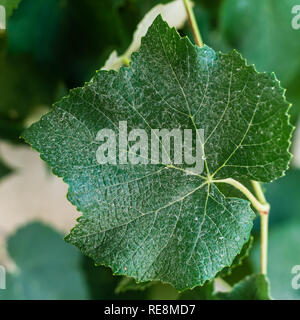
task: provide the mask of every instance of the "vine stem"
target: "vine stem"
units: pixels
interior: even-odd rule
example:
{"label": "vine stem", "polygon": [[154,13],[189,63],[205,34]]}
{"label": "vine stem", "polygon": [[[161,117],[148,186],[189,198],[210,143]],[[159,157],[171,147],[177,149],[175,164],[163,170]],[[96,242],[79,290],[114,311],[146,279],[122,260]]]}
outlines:
{"label": "vine stem", "polygon": [[190,0],[183,0],[184,5],[187,13],[188,19],[193,35],[195,42],[199,47],[201,47],[203,46],[203,42],[201,36],[197,23],[195,17]]}
{"label": "vine stem", "polygon": [[[259,211],[260,215],[261,223],[261,228],[260,249],[260,271],[261,273],[266,275],[267,273],[267,267],[268,245],[268,224],[270,207],[269,205],[269,209],[264,211]],[[256,181],[251,181],[253,187],[257,197],[262,204],[267,204],[264,194],[261,187],[260,183]]]}

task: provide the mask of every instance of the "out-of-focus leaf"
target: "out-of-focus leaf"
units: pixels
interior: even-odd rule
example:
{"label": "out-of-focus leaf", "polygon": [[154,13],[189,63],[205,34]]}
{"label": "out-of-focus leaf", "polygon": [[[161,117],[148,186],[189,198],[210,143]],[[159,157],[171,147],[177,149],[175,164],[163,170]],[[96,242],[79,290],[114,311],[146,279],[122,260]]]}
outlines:
{"label": "out-of-focus leaf", "polygon": [[110,0],[113,2],[113,6],[116,8],[120,7],[123,3],[124,5],[125,0]]}
{"label": "out-of-focus leaf", "polygon": [[62,35],[62,29],[61,31],[63,12],[63,5],[64,1],[58,0],[23,0],[14,15],[8,20],[7,27],[7,31],[9,39],[8,44],[8,52],[14,54],[30,54],[33,59],[41,63],[52,62],[53,66],[52,73],[58,72],[53,68],[57,67],[54,62],[56,61]]}
{"label": "out-of-focus leaf", "polygon": [[155,282],[148,281],[148,282],[141,283],[137,283],[134,278],[128,277],[126,277],[126,276],[122,278],[119,283],[115,290],[116,294],[129,291],[143,291],[148,288],[155,284]]}
{"label": "out-of-focus leaf", "polygon": [[[271,205],[270,218],[269,250],[268,257],[269,262],[268,267],[268,275],[270,279],[272,296],[276,299],[300,299],[300,290],[296,290],[292,288],[291,282],[294,276],[291,272],[293,265],[300,265],[300,252],[299,248],[300,238],[300,201],[299,192],[300,170],[295,169],[288,170],[285,176],[272,183],[266,185],[266,198]],[[254,247],[251,255],[253,266],[259,266],[259,244],[257,243]]]}
{"label": "out-of-focus leaf", "polygon": [[259,71],[265,71],[274,72],[283,84],[285,86],[291,83],[300,71],[300,50],[299,31],[292,28],[291,23],[293,17],[291,10],[293,6],[299,4],[299,0],[224,0],[220,15],[221,30],[224,37],[247,58],[249,63],[254,63]]}
{"label": "out-of-focus leaf", "polygon": [[17,10],[19,3],[23,0],[0,0],[0,6],[4,6],[6,10],[6,15],[7,17],[11,16],[11,15],[16,8]]}
{"label": "out-of-focus leaf", "polygon": [[113,51],[104,65],[103,70],[117,70],[124,64],[124,60],[130,60],[131,54],[139,49],[141,44],[141,40],[146,34],[149,28],[157,16],[161,15],[164,20],[168,23],[170,27],[174,27],[179,30],[183,26],[187,19],[187,14],[182,0],[176,0],[166,4],[160,4],[151,9],[144,17],[138,25],[136,30],[133,36],[133,39],[129,47],[123,55],[119,56],[117,55],[116,51]]}
{"label": "out-of-focus leaf", "polygon": [[231,273],[226,276],[225,276],[223,280],[227,283],[232,286],[238,282],[242,280],[246,277],[254,273],[253,267],[249,256],[242,261],[242,264],[236,267],[231,270]]}
{"label": "out-of-focus leaf", "polygon": [[199,286],[191,290],[187,290],[180,294],[178,298],[180,300],[211,300],[214,298],[213,295],[214,288],[213,281],[212,282],[208,282],[203,285],[204,286]]}
{"label": "out-of-focus leaf", "polygon": [[0,58],[0,93],[1,97],[0,102],[0,137],[14,142],[22,142],[19,138],[21,133],[24,129],[24,122],[28,116],[35,112],[35,110],[42,106],[49,106],[53,103],[55,88],[55,81],[49,74],[49,73],[39,69],[37,65],[30,59],[26,57],[16,56],[8,56],[2,55]]}
{"label": "out-of-focus leaf", "polygon": [[91,259],[83,256],[82,265],[84,271],[85,279],[87,283],[89,291],[90,299],[96,300],[111,299],[146,299],[148,293],[144,291],[135,291],[129,290],[116,293],[118,285],[122,278],[117,276],[113,276],[111,270],[102,266],[95,266]]}
{"label": "out-of-focus leaf", "polygon": [[174,300],[178,298],[179,294],[177,290],[172,286],[171,285],[159,282],[158,283],[154,285],[147,289],[147,299],[154,300]]}
{"label": "out-of-focus leaf", "polygon": [[[265,194],[267,201],[271,204],[271,209],[269,219],[269,224],[270,228],[276,225],[287,221],[292,219],[296,219],[300,218],[300,202],[299,193],[300,169],[289,169],[284,176],[277,180],[270,183],[264,184]],[[254,234],[258,234],[260,230],[260,221],[259,216],[255,221],[253,231]]]}
{"label": "out-of-focus leaf", "polygon": [[9,237],[7,245],[9,254],[16,264],[17,268],[16,272],[7,274],[6,284],[7,290],[0,290],[0,300],[13,299],[27,299],[31,300],[40,299],[88,299],[88,289],[84,280],[81,265],[81,253],[73,247],[64,242],[61,235],[47,226],[37,223],[33,223],[18,230],[15,235]]}
{"label": "out-of-focus leaf", "polygon": [[300,76],[300,50],[299,31],[292,28],[291,22],[293,18],[292,9],[294,5],[299,5],[299,0],[225,0],[221,8],[220,15],[220,21],[222,38],[228,41],[232,47],[240,50],[250,63],[254,63],[256,67],[259,71],[265,71],[274,72],[285,88],[287,88],[287,99],[294,105],[291,109],[291,122],[296,123],[300,110],[300,96],[299,92]]}
{"label": "out-of-focus leaf", "polygon": [[[295,169],[291,169],[286,172],[286,176],[283,177],[274,182],[265,185],[266,189],[266,197],[271,206],[270,218],[270,227],[276,224],[281,224],[288,220],[292,220],[298,219],[300,222],[300,201],[299,190],[300,174],[300,170]],[[299,232],[300,235],[300,229]]]}
{"label": "out-of-focus leaf", "polygon": [[24,129],[23,122],[24,121],[15,121],[4,117],[4,119],[0,117],[0,135],[1,139],[10,141],[10,142],[18,144],[23,143],[23,140],[19,138],[21,134]]}
{"label": "out-of-focus leaf", "polygon": [[[295,219],[279,225],[270,229],[269,236],[268,263],[268,275],[271,284],[270,288],[271,292],[271,296],[275,299],[285,299],[300,300],[300,289],[294,288],[292,286],[292,280],[297,275],[292,273],[292,268],[296,265],[300,265],[300,252],[299,248],[300,238],[300,219]],[[259,265],[259,259],[260,253],[259,242],[253,248],[251,256],[254,266],[260,266]],[[300,208],[298,204],[294,209],[298,211],[298,216],[300,216]],[[299,186],[297,187],[298,193],[298,199],[299,197]],[[272,208],[270,213],[272,216]],[[255,270],[258,271],[258,267]]]}
{"label": "out-of-focus leaf", "polygon": [[287,88],[286,94],[287,100],[293,105],[290,109],[291,119],[291,123],[296,124],[298,119],[299,119],[300,109],[300,69],[297,76],[293,81],[291,82]]}
{"label": "out-of-focus leaf", "polygon": [[27,117],[32,111],[36,107],[40,105],[51,105],[53,98],[53,93],[55,85],[51,83],[51,79],[47,79],[45,74],[39,70],[37,66],[30,59],[19,57],[9,56],[0,60],[0,90],[1,94],[0,105],[0,114],[1,118],[16,121],[21,121]]}
{"label": "out-of-focus leaf", "polygon": [[267,278],[261,274],[254,274],[247,277],[243,280],[233,286],[232,290],[229,292],[219,292],[215,294],[215,299],[220,300],[270,300],[269,285]]}
{"label": "out-of-focus leaf", "polygon": [[143,298],[159,300],[170,299],[177,299],[179,295],[177,291],[171,285],[157,281],[150,281],[141,283],[137,283],[134,278],[128,277],[122,277],[115,289],[116,297],[120,299],[124,298],[128,298],[136,296],[140,299]]}
{"label": "out-of-focus leaf", "polygon": [[102,66],[107,58],[111,51],[116,50],[124,51],[128,46],[131,40],[132,34],[140,18],[136,8],[136,3],[131,1],[123,2],[121,9],[116,1],[106,0],[97,1],[93,0],[66,0],[65,14],[63,20],[63,27],[61,30],[62,37],[59,60],[59,65],[63,79],[69,87],[81,85],[86,81],[90,80],[95,70]]}

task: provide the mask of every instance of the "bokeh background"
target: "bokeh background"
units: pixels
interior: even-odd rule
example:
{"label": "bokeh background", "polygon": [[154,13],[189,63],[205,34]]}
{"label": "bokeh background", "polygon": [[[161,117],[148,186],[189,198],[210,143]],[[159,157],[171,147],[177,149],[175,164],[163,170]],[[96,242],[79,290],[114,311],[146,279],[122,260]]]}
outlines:
{"label": "bokeh background", "polygon": [[[74,224],[79,214],[66,199],[67,187],[62,181],[53,175],[37,154],[19,138],[22,130],[38,119],[51,108],[52,104],[68,93],[69,89],[80,86],[91,79],[95,71],[102,68],[112,51],[122,54],[128,48],[137,25],[154,5],[171,2],[163,0],[23,0],[7,19],[7,31],[0,31],[0,264],[7,269],[7,290],[0,290],[0,299],[168,299],[183,298],[170,286],[158,283],[138,289],[131,279],[113,276],[109,269],[102,267],[94,267],[93,262],[82,255],[80,251],[64,242],[63,238]],[[194,10],[204,42],[216,50],[227,52],[234,48],[240,51],[250,64],[254,64],[259,71],[274,72],[286,91],[287,100],[292,103],[290,121],[300,129],[299,117],[300,111],[300,30],[292,29],[292,7],[300,4],[300,0],[194,0]],[[269,245],[269,274],[272,297],[276,299],[300,299],[300,291],[292,288],[292,267],[300,264],[300,135],[296,129],[291,147],[294,157],[286,176],[265,186],[266,196],[271,205]],[[258,245],[259,225],[257,220],[253,232],[255,240],[252,251],[242,266],[238,267],[225,279],[230,285],[259,269],[259,249]],[[187,23],[180,26],[179,33],[192,37]],[[205,299],[201,292],[194,291],[187,297]],[[0,0],[0,5],[6,4],[7,0]],[[124,292],[124,287],[132,289]]]}

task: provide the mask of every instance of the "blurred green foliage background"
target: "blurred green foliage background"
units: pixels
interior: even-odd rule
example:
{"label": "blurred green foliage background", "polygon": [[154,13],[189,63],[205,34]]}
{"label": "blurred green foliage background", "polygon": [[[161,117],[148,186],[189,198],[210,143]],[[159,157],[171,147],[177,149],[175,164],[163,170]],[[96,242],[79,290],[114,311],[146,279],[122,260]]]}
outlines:
{"label": "blurred green foliage background", "polygon": [[[31,119],[37,120],[42,110],[49,110],[52,104],[66,94],[69,89],[79,86],[90,80],[96,70],[101,69],[112,50],[123,53],[131,42],[133,33],[138,23],[155,4],[169,2],[162,0],[22,0],[7,21],[7,30],[0,32],[0,139],[16,145],[24,144],[18,137]],[[7,274],[7,290],[0,290],[0,299],[154,299],[183,298],[170,286],[158,283],[144,286],[140,291],[131,280],[112,276],[111,270],[101,267],[94,267],[92,261],[85,257],[77,250],[64,242],[62,234],[46,225],[31,222],[7,238],[6,248],[17,268]],[[294,30],[291,25],[292,14],[291,9],[300,0],[194,0],[196,17],[204,42],[216,50],[227,52],[234,48],[241,52],[250,64],[254,63],[258,71],[274,72],[286,90],[287,100],[293,104],[291,111],[291,122],[296,125],[300,111],[300,30]],[[272,296],[277,299],[300,299],[300,292],[291,287],[291,268],[300,263],[300,171],[294,161],[286,176],[273,183],[266,185],[266,195],[272,207],[270,224],[269,255],[269,274]],[[259,259],[258,237],[259,227],[255,226],[253,233],[255,238],[253,250],[243,265],[234,269],[231,275],[225,279],[228,283],[233,284],[254,271],[258,271]],[[4,163],[0,158],[0,178],[9,175],[12,169],[9,163]],[[196,288],[188,298],[205,299],[204,291]],[[179,33],[193,38],[187,24]],[[292,149],[298,150],[296,138]],[[124,293],[123,287],[132,288]],[[0,0],[0,5],[6,2]]]}

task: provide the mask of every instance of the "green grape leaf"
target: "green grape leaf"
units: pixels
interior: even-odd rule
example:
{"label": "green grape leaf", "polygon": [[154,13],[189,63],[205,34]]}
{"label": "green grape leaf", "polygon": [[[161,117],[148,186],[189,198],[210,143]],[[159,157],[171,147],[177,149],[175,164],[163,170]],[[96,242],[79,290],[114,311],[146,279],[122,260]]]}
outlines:
{"label": "green grape leaf", "polygon": [[269,284],[268,280],[264,275],[260,274],[254,274],[247,277],[243,280],[239,282],[234,286],[230,292],[219,292],[215,294],[215,299],[220,300],[271,300],[269,290]]}
{"label": "green grape leaf", "polygon": [[6,13],[7,17],[11,16],[11,15],[13,12],[13,10],[17,9],[19,4],[22,1],[20,0],[0,0],[0,6],[4,6],[6,10]]}
{"label": "green grape leaf", "polygon": [[[289,105],[285,100],[278,82],[273,74],[257,73],[252,65],[248,67],[237,51],[226,54],[218,53],[206,46],[198,48],[186,38],[181,38],[175,29],[171,29],[159,16],[154,22],[143,40],[139,51],[133,54],[129,69],[122,67],[119,72],[111,71],[99,71],[93,79],[83,87],[72,90],[69,96],[57,103],[51,111],[24,133],[25,140],[41,153],[41,157],[53,168],[53,172],[69,184],[68,198],[83,214],[66,240],[78,247],[98,264],[110,266],[116,274],[134,277],[139,282],[159,280],[173,284],[178,291],[204,284],[225,267],[230,265],[249,238],[255,215],[247,200],[234,198],[226,198],[211,180],[221,178],[243,178],[261,181],[270,181],[282,175],[287,167],[291,156],[288,151],[293,127],[289,124],[287,112]],[[96,158],[96,153],[101,143],[95,139],[100,129],[118,130],[119,122],[127,120],[128,131],[141,128],[151,135],[151,128],[204,129],[204,141],[197,139],[203,144],[205,168],[202,174],[190,174],[189,166],[185,164],[170,166],[162,164],[99,164]],[[171,148],[174,153],[174,142]]]}
{"label": "green grape leaf", "polygon": [[241,251],[235,258],[231,266],[230,267],[226,267],[220,272],[218,276],[221,277],[225,277],[231,274],[233,269],[239,266],[241,266],[244,260],[244,259],[248,257],[251,249],[253,245],[253,240],[255,239],[251,236],[248,242],[245,243]]}
{"label": "green grape leaf", "polygon": [[8,252],[16,265],[16,271],[6,274],[6,290],[0,290],[0,300],[32,300],[41,299],[45,300],[74,299],[87,299],[89,295],[81,265],[82,261],[82,256],[80,252],[68,244],[62,241],[62,235],[55,231],[49,227],[39,223],[32,223],[17,230],[16,234],[12,235],[8,240],[7,245]]}

